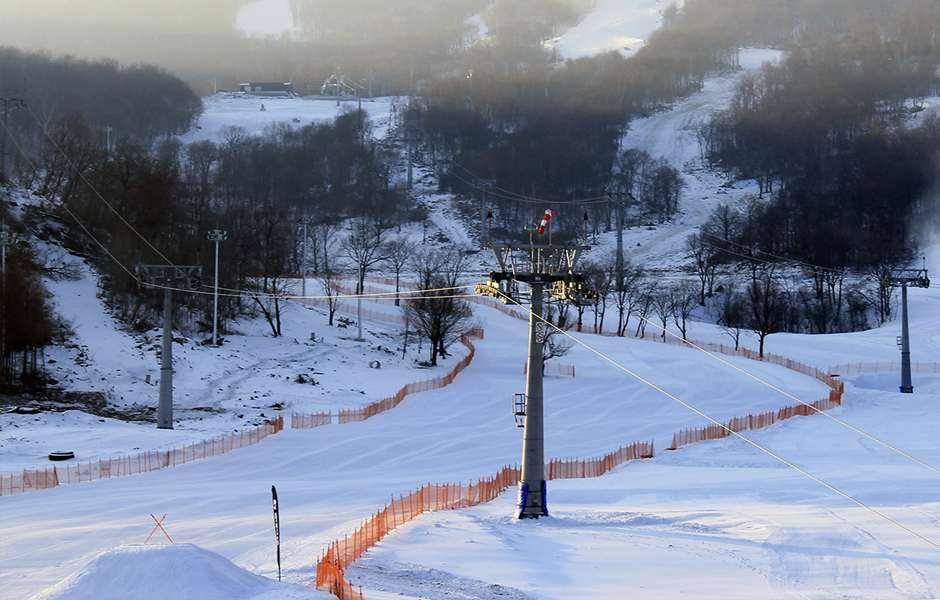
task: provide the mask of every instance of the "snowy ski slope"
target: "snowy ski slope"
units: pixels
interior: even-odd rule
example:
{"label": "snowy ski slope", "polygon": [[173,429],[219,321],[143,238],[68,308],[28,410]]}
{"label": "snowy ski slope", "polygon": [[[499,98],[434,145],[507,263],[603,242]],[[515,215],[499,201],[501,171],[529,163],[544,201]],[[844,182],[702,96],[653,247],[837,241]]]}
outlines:
{"label": "snowy ski slope", "polygon": [[[472,597],[487,598],[490,583],[521,590],[515,597],[563,598],[580,584],[597,597],[620,597],[611,591],[628,586],[642,597],[668,597],[676,589],[738,590],[734,597],[821,597],[843,587],[848,597],[924,597],[940,579],[937,563],[925,549],[738,443],[726,441],[667,454],[647,464],[626,466],[612,476],[595,481],[553,483],[551,501],[556,517],[536,524],[518,524],[509,517],[511,493],[492,506],[424,518],[393,536],[365,560],[357,574],[367,589],[403,591],[407,597],[445,597],[441,589],[479,589]],[[509,413],[509,397],[523,385],[519,365],[524,352],[525,324],[480,308],[487,334],[475,361],[450,388],[409,398],[401,407],[365,423],[307,431],[288,431],[251,448],[172,470],[2,498],[0,586],[15,598],[25,598],[83,566],[99,552],[146,536],[149,513],[169,513],[168,526],[175,538],[215,551],[257,574],[271,576],[269,486],[277,483],[282,500],[287,582],[309,583],[316,556],[328,540],[349,531],[393,494],[406,492],[424,482],[470,480],[519,459],[519,434]],[[577,350],[564,360],[578,365],[578,379],[549,379],[547,386],[548,457],[594,456],[633,440],[654,439],[661,450],[674,430],[703,420],[598,361],[584,350]],[[817,418],[797,419],[755,437],[917,528],[936,528],[938,486],[934,476],[896,459]],[[791,403],[692,350],[646,342],[584,336],[586,341],[720,419]],[[937,393],[937,382],[926,382],[921,396],[903,398],[891,392],[851,386],[843,416],[936,463],[931,440],[938,421],[929,408]],[[817,382],[778,367],[739,360],[735,362],[809,401],[825,395]],[[914,294],[917,327],[935,327],[936,290]],[[519,549],[540,547],[537,565],[520,562]],[[535,540],[521,538],[521,527],[534,527]],[[853,342],[850,337],[834,346],[833,357]],[[937,350],[937,327],[930,332],[933,345],[917,351]],[[810,342],[822,352],[831,336]],[[859,334],[858,352],[865,352],[867,336]],[[648,570],[655,564],[664,569],[656,579]],[[894,325],[878,333],[888,339]],[[623,569],[632,562],[649,568]]]}
{"label": "snowy ski slope", "polygon": [[[286,126],[296,128],[311,124],[331,122],[345,112],[357,110],[358,105],[355,100],[346,100],[339,102],[332,100],[304,98],[261,98],[229,93],[219,93],[203,99],[204,111],[194,128],[180,138],[183,143],[205,140],[222,143],[236,128],[249,135],[260,135],[273,126]],[[394,98],[379,98],[363,101],[362,108],[369,116],[373,126],[373,134],[378,137],[384,137],[390,125],[394,109]]]}
{"label": "snowy ski slope", "polygon": [[[150,513],[169,513],[168,524],[176,539],[211,549],[262,575],[272,574],[268,542],[270,535],[269,486],[277,483],[281,495],[288,581],[307,582],[317,554],[324,544],[388,500],[389,494],[406,492],[426,481],[468,480],[518,460],[519,435],[509,411],[509,397],[522,386],[521,363],[524,353],[525,323],[483,309],[488,339],[478,343],[478,357],[451,388],[415,396],[393,411],[364,423],[306,431],[288,431],[240,452],[166,471],[4,498],[0,534],[6,542],[0,560],[0,585],[19,598],[35,592],[85,564],[97,553],[120,544],[143,540]],[[548,380],[549,457],[594,456],[636,439],[656,439],[661,448],[675,429],[701,421],[641,386],[622,378],[583,353],[565,359],[578,365],[579,378]],[[681,395],[697,400],[721,418],[784,404],[752,383],[727,376],[721,368],[697,360],[689,350],[650,343],[597,339],[600,345]],[[825,395],[825,388],[817,382],[772,365],[755,365],[766,376],[812,401]]]}
{"label": "snowy ski slope", "polygon": [[562,59],[576,59],[616,50],[625,56],[631,56],[643,46],[650,35],[662,24],[662,12],[673,0],[598,0],[596,7],[580,20],[582,21],[548,44],[557,50]]}
{"label": "snowy ski slope", "polygon": [[[707,78],[701,91],[647,117],[634,120],[621,142],[623,149],[643,149],[655,159],[664,158],[681,173],[687,187],[683,192],[679,213],[672,221],[652,227],[641,226],[628,229],[625,234],[625,247],[631,260],[646,267],[673,269],[686,261],[685,239],[699,226],[706,222],[714,208],[723,203],[735,206],[745,198],[758,195],[757,183],[750,181],[731,182],[724,174],[712,170],[702,158],[696,129],[708,121],[713,114],[728,107],[734,95],[736,86],[742,76],[759,68],[764,64],[777,62],[783,56],[780,51],[769,49],[742,49],[740,53],[741,70]],[[604,234],[592,252],[596,257],[611,252],[615,246],[615,235]]]}

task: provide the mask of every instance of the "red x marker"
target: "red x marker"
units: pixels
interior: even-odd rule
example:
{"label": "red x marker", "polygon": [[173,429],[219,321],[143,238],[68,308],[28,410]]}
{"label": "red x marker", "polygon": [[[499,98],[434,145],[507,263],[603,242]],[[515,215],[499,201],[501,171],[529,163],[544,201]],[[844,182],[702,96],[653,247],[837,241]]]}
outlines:
{"label": "red x marker", "polygon": [[158,519],[151,513],[151,517],[155,523],[155,525],[148,536],[144,542],[145,545],[148,544],[151,538],[155,532],[159,529],[164,534],[171,544],[175,543],[166,530],[163,526],[162,522],[163,523],[167,515],[165,514]]}

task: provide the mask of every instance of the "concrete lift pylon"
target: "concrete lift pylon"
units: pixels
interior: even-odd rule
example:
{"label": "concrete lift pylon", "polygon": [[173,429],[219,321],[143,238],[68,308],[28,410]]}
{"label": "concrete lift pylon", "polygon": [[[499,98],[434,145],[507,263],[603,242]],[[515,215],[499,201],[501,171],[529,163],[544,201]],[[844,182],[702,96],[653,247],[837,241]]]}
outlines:
{"label": "concrete lift pylon", "polygon": [[593,293],[586,287],[584,275],[575,271],[580,253],[589,248],[584,246],[564,246],[531,244],[489,247],[495,252],[500,271],[491,273],[489,282],[476,286],[477,293],[497,298],[506,303],[521,304],[524,300],[516,291],[516,283],[528,284],[530,302],[527,374],[524,409],[520,410],[520,401],[514,402],[515,417],[523,419],[524,426],[521,477],[519,489],[518,519],[547,517],[547,490],[544,467],[543,349],[552,326],[544,320],[545,289],[548,285],[553,297],[576,302],[588,301]]}

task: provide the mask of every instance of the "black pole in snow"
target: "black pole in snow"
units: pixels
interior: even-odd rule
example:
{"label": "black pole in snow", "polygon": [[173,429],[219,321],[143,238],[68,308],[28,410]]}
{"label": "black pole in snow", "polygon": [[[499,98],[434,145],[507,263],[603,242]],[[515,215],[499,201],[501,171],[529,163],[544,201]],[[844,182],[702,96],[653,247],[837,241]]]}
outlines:
{"label": "black pole in snow", "polygon": [[276,542],[276,556],[278,572],[278,580],[281,581],[281,555],[280,534],[279,511],[279,506],[276,488],[273,484],[271,488],[272,498],[272,502],[274,522],[274,527]]}

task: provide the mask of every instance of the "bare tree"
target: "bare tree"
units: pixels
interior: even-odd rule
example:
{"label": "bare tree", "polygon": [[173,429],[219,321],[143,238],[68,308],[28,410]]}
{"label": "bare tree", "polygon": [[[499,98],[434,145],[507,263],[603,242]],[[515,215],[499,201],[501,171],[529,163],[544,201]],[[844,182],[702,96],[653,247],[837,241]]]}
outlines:
{"label": "bare tree", "polygon": [[263,276],[259,281],[251,282],[247,287],[250,291],[248,292],[256,305],[262,313],[270,328],[273,337],[280,337],[282,333],[281,312],[281,298],[291,292],[290,281],[276,276]]}
{"label": "bare tree", "polygon": [[338,277],[333,272],[327,272],[318,276],[319,282],[327,303],[328,315],[328,325],[332,327],[334,324],[334,318],[338,308],[341,283]]}
{"label": "bare tree", "polygon": [[560,314],[557,321],[557,325],[553,326],[551,324],[553,320],[552,310],[550,308],[545,318],[548,322],[545,338],[542,349],[543,371],[545,363],[553,359],[565,356],[570,352],[574,345],[572,341],[563,333],[571,329],[571,325],[567,323],[567,319]]}
{"label": "bare tree", "polygon": [[689,236],[687,240],[688,257],[692,260],[694,270],[700,282],[699,305],[705,306],[706,296],[713,294],[719,263],[719,254],[715,247],[703,233],[697,233]]}
{"label": "bare tree", "polygon": [[862,293],[877,314],[879,321],[882,325],[891,319],[895,303],[895,296],[896,290],[891,284],[892,273],[899,265],[893,262],[883,262],[871,270],[867,278],[870,283]]}
{"label": "bare tree", "polygon": [[356,294],[362,294],[364,289],[364,282],[369,270],[386,259],[383,253],[383,232],[380,227],[363,219],[358,219],[353,223],[351,232],[341,245],[341,250],[356,272],[357,276]]}
{"label": "bare tree", "polygon": [[742,331],[745,327],[746,319],[746,299],[730,284],[724,294],[719,308],[718,323],[732,340],[737,351],[740,347],[740,342]]}
{"label": "bare tree", "polygon": [[845,272],[843,271],[808,265],[805,269],[811,280],[811,287],[802,287],[797,294],[803,306],[805,315],[809,322],[813,332],[823,334],[842,330],[841,326],[845,304],[844,291]]}
{"label": "bare tree", "polygon": [[403,238],[398,238],[386,242],[383,252],[385,256],[385,264],[395,273],[395,305],[400,307],[400,297],[399,299],[401,273],[413,257],[415,252],[415,245]]}
{"label": "bare tree", "polygon": [[437,366],[439,356],[445,359],[448,355],[448,347],[470,328],[472,315],[471,308],[466,301],[456,298],[451,290],[431,291],[456,287],[465,270],[465,257],[459,252],[439,252],[429,251],[418,254],[413,261],[413,266],[418,278],[418,290],[425,290],[418,298],[408,299],[405,306],[406,318],[413,325],[418,334],[428,339],[430,347],[429,365]]}
{"label": "bare tree", "polygon": [[613,283],[613,294],[618,313],[618,320],[617,335],[623,337],[629,325],[629,320],[643,300],[643,292],[641,284],[645,273],[641,267],[635,267],[627,261],[622,271],[618,273],[615,267],[612,273]]}
{"label": "bare tree", "polygon": [[645,338],[646,330],[651,315],[653,311],[657,292],[657,286],[655,282],[651,282],[640,288],[640,295],[637,314],[638,318],[638,323],[635,336],[642,339]]}
{"label": "bare tree", "polygon": [[763,358],[766,338],[771,334],[781,331],[786,322],[789,305],[789,296],[781,287],[776,274],[776,266],[772,264],[752,264],[751,271],[752,275],[747,291],[747,319],[748,327],[759,337],[759,356]]}
{"label": "bare tree", "polygon": [[335,248],[336,242],[335,237],[338,227],[334,224],[326,222],[315,225],[313,229],[313,253],[314,269],[319,271],[321,267],[320,263],[322,262],[322,272],[328,272],[332,269],[331,260],[335,254]]}
{"label": "bare tree", "polygon": [[673,300],[671,290],[667,289],[660,289],[653,293],[652,298],[652,307],[661,324],[661,337],[665,342],[667,331],[668,323],[673,311]]}
{"label": "bare tree", "polygon": [[604,321],[606,313],[607,305],[611,293],[612,281],[611,274],[614,268],[610,260],[606,263],[602,264],[587,264],[584,269],[591,289],[597,293],[594,305],[594,333],[600,333],[603,331]]}
{"label": "bare tree", "polygon": [[670,302],[672,315],[674,323],[681,333],[683,341],[687,341],[688,322],[697,303],[697,296],[690,283],[684,283],[670,290]]}

